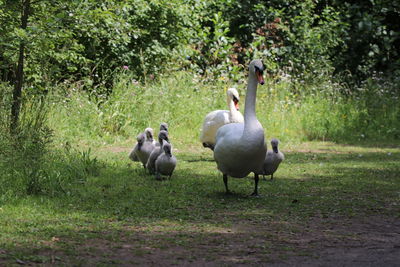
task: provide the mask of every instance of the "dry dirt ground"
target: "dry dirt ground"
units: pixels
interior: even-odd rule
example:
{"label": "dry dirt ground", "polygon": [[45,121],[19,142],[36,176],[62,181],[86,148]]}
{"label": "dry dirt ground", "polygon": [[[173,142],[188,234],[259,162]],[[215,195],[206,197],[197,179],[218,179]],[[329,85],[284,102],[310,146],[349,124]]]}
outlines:
{"label": "dry dirt ground", "polygon": [[[214,229],[205,231],[195,225],[189,230],[177,231],[166,231],[162,227],[149,229],[145,227],[126,225],[124,230],[113,234],[112,238],[103,238],[89,239],[76,245],[73,259],[56,249],[38,252],[44,256],[55,260],[44,265],[107,266],[223,266],[400,266],[400,221],[393,218],[377,216],[362,218],[314,218],[301,225],[286,224],[242,219],[236,221],[231,227]],[[36,263],[26,263],[31,266]]]}

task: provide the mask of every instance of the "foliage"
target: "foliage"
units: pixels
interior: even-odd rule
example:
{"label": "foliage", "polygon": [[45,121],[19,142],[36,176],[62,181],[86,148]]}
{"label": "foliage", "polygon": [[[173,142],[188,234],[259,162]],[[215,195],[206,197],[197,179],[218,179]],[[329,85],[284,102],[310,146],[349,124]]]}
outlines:
{"label": "foliage", "polygon": [[87,89],[100,93],[109,92],[115,74],[125,66],[139,79],[152,77],[165,70],[171,69],[173,63],[191,68],[208,79],[222,76],[240,81],[243,68],[253,57],[263,57],[269,71],[279,75],[283,73],[309,80],[330,79],[333,73],[341,77],[350,73],[353,80],[360,81],[368,78],[371,71],[390,73],[399,69],[399,55],[396,48],[400,39],[397,25],[400,18],[398,2],[381,0],[362,3],[353,3],[343,0],[299,1],[246,1],[229,0],[187,1],[175,0],[166,2],[162,0],[142,1],[114,1],[101,2],[95,0],[77,1],[34,1],[28,29],[24,31],[18,28],[19,2],[2,0],[0,17],[1,31],[0,40],[1,80],[13,82],[18,40],[27,40],[29,45],[27,64],[27,83],[35,85],[35,90],[44,89],[45,84],[66,80],[83,81]]}
{"label": "foliage", "polygon": [[101,89],[112,84],[112,73],[126,65],[138,78],[144,75],[155,74],[168,66],[162,63],[167,59],[171,51],[181,42],[183,34],[183,24],[186,18],[178,1],[147,1],[109,1],[105,3],[97,1],[70,1],[37,1],[33,6],[28,29],[24,31],[18,29],[16,20],[8,20],[9,17],[15,18],[18,13],[18,4],[11,5],[7,2],[0,3],[5,11],[0,17],[4,35],[0,38],[0,45],[7,48],[0,58],[6,63],[0,69],[2,76],[7,76],[11,81],[15,62],[18,40],[22,38],[28,41],[27,70],[27,82],[43,89],[47,83],[68,80],[83,80],[91,91],[93,85]]}
{"label": "foliage", "polygon": [[398,26],[400,23],[400,3],[397,1],[376,0],[372,1],[357,2],[347,1],[333,1],[332,5],[340,11],[342,20],[349,26],[346,34],[343,38],[345,45],[342,49],[334,49],[339,53],[334,57],[336,72],[341,72],[348,71],[351,75],[346,81],[356,80],[361,81],[372,78],[371,73],[376,72],[383,76],[399,76],[400,64],[400,53],[398,49],[400,45],[400,34]]}

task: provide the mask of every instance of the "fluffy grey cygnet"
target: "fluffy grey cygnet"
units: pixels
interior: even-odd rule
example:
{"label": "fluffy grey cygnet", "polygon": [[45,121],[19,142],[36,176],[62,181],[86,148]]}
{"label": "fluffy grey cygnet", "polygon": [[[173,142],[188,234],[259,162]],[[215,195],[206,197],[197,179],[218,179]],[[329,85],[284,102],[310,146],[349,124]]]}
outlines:
{"label": "fluffy grey cygnet", "polygon": [[280,164],[284,159],[284,155],[278,148],[279,142],[276,138],[272,138],[271,143],[272,151],[268,150],[266,154],[261,174],[266,175],[271,175],[271,180],[273,179],[273,175],[276,171],[278,168]]}
{"label": "fluffy grey cygnet", "polygon": [[155,167],[156,179],[161,180],[163,175],[164,176],[168,176],[170,178],[175,168],[177,163],[177,159],[176,158],[172,153],[172,149],[171,144],[165,141],[163,141],[163,145],[162,147],[163,151],[158,157],[155,163]]}
{"label": "fluffy grey cygnet", "polygon": [[159,143],[153,150],[150,155],[146,164],[146,168],[149,170],[150,174],[154,174],[155,172],[155,162],[160,154],[164,151],[162,150],[163,140],[169,142],[168,136],[168,132],[164,130],[161,130],[158,135]]}

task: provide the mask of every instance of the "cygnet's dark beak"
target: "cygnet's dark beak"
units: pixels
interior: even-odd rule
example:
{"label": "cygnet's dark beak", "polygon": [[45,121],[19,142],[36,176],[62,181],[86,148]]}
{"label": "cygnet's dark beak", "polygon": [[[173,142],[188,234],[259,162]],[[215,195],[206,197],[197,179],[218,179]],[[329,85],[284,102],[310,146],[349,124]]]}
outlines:
{"label": "cygnet's dark beak", "polygon": [[278,148],[277,147],[273,147],[273,149],[274,153],[278,153]]}

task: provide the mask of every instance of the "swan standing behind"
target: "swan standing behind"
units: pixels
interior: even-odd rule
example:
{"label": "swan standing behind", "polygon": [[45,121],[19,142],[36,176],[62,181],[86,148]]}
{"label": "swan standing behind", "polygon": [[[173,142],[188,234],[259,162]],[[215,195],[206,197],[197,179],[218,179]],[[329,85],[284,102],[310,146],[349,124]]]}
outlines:
{"label": "swan standing behind", "polygon": [[249,76],[245,102],[244,123],[233,123],[222,126],[217,132],[216,141],[214,152],[214,158],[217,164],[218,169],[222,172],[226,191],[229,194],[228,183],[228,176],[239,178],[245,177],[252,171],[255,175],[255,187],[252,195],[258,195],[258,191],[259,171],[264,161],[266,153],[266,149],[264,145],[264,129],[256,117],[255,108],[257,87],[258,83],[264,85],[263,74],[264,67],[261,60],[253,60],[249,66]]}
{"label": "swan standing behind", "polygon": [[163,147],[162,145],[163,152],[158,157],[155,162],[155,167],[156,179],[160,180],[162,179],[161,175],[169,176],[169,178],[170,178],[175,168],[177,163],[177,159],[176,158],[172,153],[172,149],[171,145],[167,141],[163,141]]}
{"label": "swan standing behind", "polygon": [[284,159],[284,155],[278,148],[279,141],[276,139],[274,137],[271,141],[272,151],[268,150],[264,161],[262,172],[263,175],[271,175],[271,180],[273,179],[273,175],[274,173],[278,168],[280,164]]}
{"label": "swan standing behind", "polygon": [[213,150],[215,143],[215,137],[217,132],[220,127],[226,124],[233,123],[240,123],[244,121],[242,114],[240,113],[238,103],[240,98],[238,93],[235,88],[229,88],[227,91],[227,103],[229,110],[216,110],[209,113],[206,116],[203,123],[200,139],[204,147],[208,147]]}
{"label": "swan standing behind", "polygon": [[150,174],[154,174],[155,172],[155,162],[160,154],[161,154],[163,150],[162,151],[163,140],[169,142],[168,136],[168,132],[164,130],[161,130],[159,133],[158,137],[159,141],[159,145],[154,148],[149,156],[147,161],[146,166],[150,173]]}

